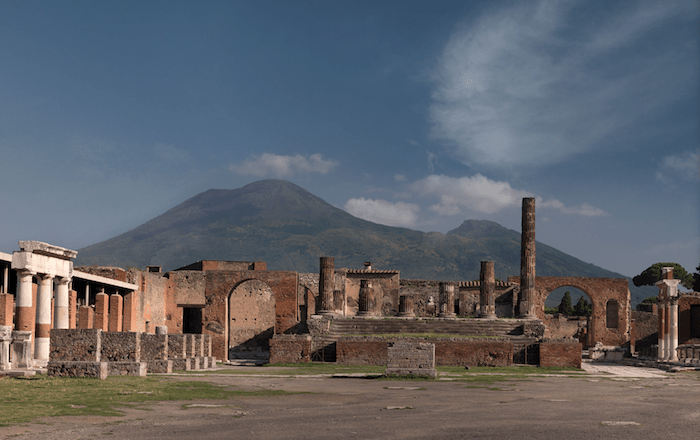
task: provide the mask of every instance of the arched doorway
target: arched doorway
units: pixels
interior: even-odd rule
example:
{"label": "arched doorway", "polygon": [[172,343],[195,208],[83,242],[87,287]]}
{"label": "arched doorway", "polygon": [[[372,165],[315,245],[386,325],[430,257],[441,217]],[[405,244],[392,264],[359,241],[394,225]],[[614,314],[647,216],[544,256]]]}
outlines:
{"label": "arched doorway", "polygon": [[555,339],[576,339],[586,348],[589,344],[590,319],[593,309],[593,303],[589,295],[579,288],[568,285],[555,288],[547,294],[543,304],[544,311],[545,337]]}
{"label": "arched doorway", "polygon": [[247,280],[238,284],[229,294],[227,307],[228,313],[226,334],[228,343],[228,359],[247,359],[267,361],[270,353],[269,340],[274,336],[275,320],[275,299],[272,289],[264,282],[257,280]]}

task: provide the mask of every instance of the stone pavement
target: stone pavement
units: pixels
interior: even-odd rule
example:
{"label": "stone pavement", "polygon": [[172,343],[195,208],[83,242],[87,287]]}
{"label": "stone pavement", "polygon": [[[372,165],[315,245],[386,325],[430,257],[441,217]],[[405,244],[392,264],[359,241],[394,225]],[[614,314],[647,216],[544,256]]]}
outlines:
{"label": "stone pavement", "polygon": [[377,438],[426,439],[499,438],[538,439],[622,439],[658,438],[689,439],[697,437],[697,428],[700,424],[700,373],[667,373],[603,364],[588,364],[593,370],[591,375],[514,377],[492,383],[451,381],[391,381],[368,378],[296,377],[239,376],[222,374],[206,377],[182,376],[182,380],[208,381],[225,387],[244,390],[273,389],[304,393],[271,397],[250,397],[190,402],[164,402],[151,405],[151,411],[126,408],[124,417],[72,417],[48,418],[23,426],[0,428],[0,438],[56,440],[75,440],[101,437],[177,440],[197,438],[218,439],[244,438],[249,439],[360,439]]}

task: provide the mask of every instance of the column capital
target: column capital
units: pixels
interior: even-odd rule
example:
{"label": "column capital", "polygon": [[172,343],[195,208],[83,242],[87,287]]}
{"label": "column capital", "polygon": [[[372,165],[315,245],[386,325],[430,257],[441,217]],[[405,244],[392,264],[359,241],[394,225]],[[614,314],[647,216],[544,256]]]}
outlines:
{"label": "column capital", "polygon": [[68,285],[71,281],[72,278],[70,277],[56,277],[55,281],[59,284],[62,285]]}

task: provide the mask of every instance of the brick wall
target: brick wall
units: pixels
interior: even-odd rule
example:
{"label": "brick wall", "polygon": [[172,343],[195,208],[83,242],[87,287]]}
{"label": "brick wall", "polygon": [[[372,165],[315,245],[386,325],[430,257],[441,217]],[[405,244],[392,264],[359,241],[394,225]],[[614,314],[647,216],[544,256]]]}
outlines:
{"label": "brick wall", "polygon": [[563,343],[545,342],[540,344],[539,348],[540,364],[541,367],[570,367],[581,368],[581,356],[582,344],[578,343]]}
{"label": "brick wall", "polygon": [[658,315],[654,313],[638,311],[632,311],[631,316],[635,323],[635,348],[638,350],[644,347],[649,347],[658,343]]}

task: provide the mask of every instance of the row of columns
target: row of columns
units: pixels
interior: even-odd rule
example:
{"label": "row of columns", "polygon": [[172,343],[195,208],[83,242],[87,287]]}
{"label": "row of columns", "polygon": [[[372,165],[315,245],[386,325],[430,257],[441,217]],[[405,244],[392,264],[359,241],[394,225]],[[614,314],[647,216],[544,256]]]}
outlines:
{"label": "row of columns", "polygon": [[678,361],[677,353],[678,343],[678,302],[679,296],[677,287],[681,280],[673,279],[673,267],[662,267],[662,279],[656,283],[660,290],[658,297],[658,308],[657,306],[659,320],[658,339],[658,350],[657,355],[660,360],[673,362]]}

